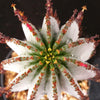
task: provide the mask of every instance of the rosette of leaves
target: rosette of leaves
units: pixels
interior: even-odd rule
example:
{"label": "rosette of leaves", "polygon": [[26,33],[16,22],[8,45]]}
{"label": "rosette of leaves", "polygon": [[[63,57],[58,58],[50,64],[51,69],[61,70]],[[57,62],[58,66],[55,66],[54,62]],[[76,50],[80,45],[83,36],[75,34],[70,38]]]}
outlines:
{"label": "rosette of leaves", "polygon": [[81,100],[83,99],[85,100],[85,95],[81,89],[77,81],[79,80],[92,79],[90,78],[98,79],[99,71],[100,70],[96,68],[92,65],[87,62],[86,61],[92,56],[98,41],[95,40],[95,37],[87,38],[79,38],[80,28],[80,27],[83,17],[84,10],[86,10],[86,9],[85,5],[82,10],[78,13],[77,14],[77,10],[74,10],[74,12],[71,18],[59,29],[59,20],[57,19],[56,12],[54,15],[53,12],[51,0],[47,0],[46,7],[46,14],[44,18],[41,30],[37,30],[34,25],[31,24],[27,19],[22,12],[15,8],[15,4],[11,4],[14,10],[15,15],[18,16],[18,17],[21,22],[22,27],[26,38],[26,41],[22,41],[17,39],[8,37],[1,33],[0,34],[0,43],[5,43],[13,50],[18,54],[18,57],[14,57],[9,59],[3,60],[0,64],[0,69],[1,73],[5,70],[13,71],[14,72],[18,73],[18,74],[7,86],[3,88],[1,86],[0,90],[0,94],[1,94],[5,93],[7,97],[11,95],[13,92],[17,92],[25,90],[28,90],[27,100],[39,100],[45,95],[47,95],[48,99],[51,100],[61,100],[61,92],[64,91],[77,98]]}

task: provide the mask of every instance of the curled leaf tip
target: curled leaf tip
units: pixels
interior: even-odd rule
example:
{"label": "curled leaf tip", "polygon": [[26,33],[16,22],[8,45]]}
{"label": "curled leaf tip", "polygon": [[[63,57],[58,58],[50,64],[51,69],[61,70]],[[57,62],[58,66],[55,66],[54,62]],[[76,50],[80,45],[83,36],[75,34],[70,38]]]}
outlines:
{"label": "curled leaf tip", "polygon": [[86,9],[87,11],[87,9],[86,5],[82,7],[82,11],[83,13]]}
{"label": "curled leaf tip", "polygon": [[11,7],[15,10],[16,10],[16,6],[15,8],[16,4],[11,4]]}
{"label": "curled leaf tip", "polygon": [[25,23],[27,21],[27,17],[25,15],[24,17],[24,12],[23,12],[19,10],[14,6],[17,4],[12,4],[11,7],[13,7],[15,16],[18,16],[19,20],[20,21]]}

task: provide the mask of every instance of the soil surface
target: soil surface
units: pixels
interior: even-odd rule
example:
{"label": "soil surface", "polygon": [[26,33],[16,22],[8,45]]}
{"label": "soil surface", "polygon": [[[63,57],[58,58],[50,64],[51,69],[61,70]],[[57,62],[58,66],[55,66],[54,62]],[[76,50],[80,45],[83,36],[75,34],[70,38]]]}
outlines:
{"label": "soil surface", "polygon": [[[0,0],[0,32],[1,32],[11,37],[14,37],[18,39],[23,39],[25,38],[23,32],[21,28],[21,25],[17,17],[14,16],[13,9],[10,7],[12,3],[15,3],[17,8],[24,12],[25,14],[32,23],[39,29],[41,28],[43,18],[45,14],[45,4],[46,0]],[[78,0],[52,0],[53,2],[54,9],[56,9],[60,20],[62,25],[70,18],[73,12],[73,10],[77,8],[79,10],[81,10],[81,7],[84,5],[86,5],[88,9],[85,13],[84,19],[82,25],[83,31],[82,36],[86,37],[91,36],[97,34],[99,34],[100,36],[100,1],[98,0]],[[90,96],[90,100],[100,100],[100,83],[92,82],[91,81]],[[4,60],[6,56],[10,50],[10,49],[7,45],[3,44],[0,44],[0,61]],[[100,67],[100,44],[97,48],[97,49],[96,55],[89,60],[90,63],[95,65],[98,64],[99,69]],[[3,100],[1,97],[0,100]]]}

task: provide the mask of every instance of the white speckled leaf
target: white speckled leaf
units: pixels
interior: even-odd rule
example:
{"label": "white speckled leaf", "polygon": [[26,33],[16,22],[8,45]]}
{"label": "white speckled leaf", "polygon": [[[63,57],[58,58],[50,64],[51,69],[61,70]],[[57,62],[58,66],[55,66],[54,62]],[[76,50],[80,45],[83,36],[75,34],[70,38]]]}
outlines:
{"label": "white speckled leaf", "polygon": [[28,76],[27,76],[17,84],[16,84],[12,87],[11,91],[15,92],[19,91],[23,91],[29,89],[29,88],[31,85],[33,79],[34,71],[31,73],[30,72]]}
{"label": "white speckled leaf", "polygon": [[[77,66],[77,65],[71,62],[67,62],[68,69],[69,69],[71,73],[74,77],[76,80],[86,80],[90,78],[93,78],[96,74],[96,72],[91,69],[90,70],[86,69],[86,67],[81,66]],[[84,64],[91,65],[87,63],[88,62],[83,62],[83,64]],[[91,67],[94,67],[92,64]],[[73,59],[72,57],[71,59]],[[81,60],[81,62],[82,62],[82,61]]]}
{"label": "white speckled leaf", "polygon": [[15,83],[17,79],[19,79],[19,77],[22,77],[21,80],[18,81],[18,83],[13,85],[11,88],[11,90],[12,92],[21,91],[28,89],[31,85],[33,78],[33,74],[34,76],[35,69],[33,70],[29,73],[27,73],[29,74],[24,77],[21,76],[26,72],[26,73],[30,70],[28,69],[32,69],[36,67],[34,66],[29,66],[29,67],[20,72],[10,83],[11,85],[14,81]]}
{"label": "white speckled leaf", "polygon": [[[37,42],[36,39],[35,35],[34,37],[33,34],[29,29],[26,24],[22,23],[22,27],[26,38],[28,42],[35,43]],[[35,28],[36,27],[31,24],[32,23],[27,23],[30,25],[31,25],[31,26],[37,34],[38,36],[39,33],[37,29]]]}
{"label": "white speckled leaf", "polygon": [[40,100],[45,94],[45,89],[44,91],[45,87],[45,78],[43,76],[43,80],[42,78],[40,85],[38,89],[38,91],[36,95],[35,100]]}
{"label": "white speckled leaf", "polygon": [[[66,92],[75,97],[79,99],[81,98],[77,91],[75,91],[75,87],[72,85],[71,84],[71,83],[67,77],[61,72],[60,77],[60,82],[62,87],[62,91]],[[74,78],[75,83],[76,83],[80,90],[81,91],[82,91],[78,84],[76,80]],[[70,72],[66,69],[69,74],[73,77],[74,77]]]}
{"label": "white speckled leaf", "polygon": [[[58,34],[59,32],[59,26],[56,19],[54,17],[50,16],[51,28],[51,33],[54,34]],[[46,37],[47,35],[47,31],[46,18],[44,16],[44,18],[41,31],[43,35],[44,33]]]}
{"label": "white speckled leaf", "polygon": [[[24,46],[20,44],[16,44],[15,41],[15,40],[20,41],[16,39],[11,40],[13,41],[8,41],[6,42],[9,47],[13,50],[19,55],[30,55],[28,54],[32,52],[32,50],[31,50],[25,46]],[[20,42],[28,44],[26,45],[28,46],[32,46],[23,41]]]}
{"label": "white speckled leaf", "polygon": [[[50,74],[50,76],[47,83],[46,88],[46,92],[47,96],[49,99],[50,100],[54,100],[53,95],[52,80],[52,76]],[[57,88],[58,99],[56,100],[61,100],[61,87],[57,76],[56,75]]]}
{"label": "white speckled leaf", "polygon": [[[75,21],[73,21],[71,25],[68,29],[63,38],[62,41],[64,41],[68,42],[73,41],[73,42],[77,40],[79,36],[79,27],[77,22]],[[65,25],[64,24],[61,28],[61,31],[63,29]]]}
{"label": "white speckled leaf", "polygon": [[[19,73],[25,69],[25,68],[29,67],[29,62],[33,61],[32,60],[29,60],[25,61],[17,61],[5,64],[3,64],[4,71],[5,70],[7,70]],[[6,59],[9,60],[17,58],[20,58],[18,57],[13,57],[15,58]],[[2,63],[2,62],[1,61],[1,63]]]}
{"label": "white speckled leaf", "polygon": [[[44,85],[45,80],[44,82],[44,76],[46,75],[42,76],[42,79],[40,84],[38,88],[37,87],[37,91],[35,95],[35,99],[32,100],[40,100],[40,98],[42,98],[44,94],[44,87],[45,83]],[[41,77],[41,71],[33,80],[30,87],[29,88],[27,99],[28,100],[30,100],[32,93],[34,91],[35,83],[36,85],[39,79],[40,81],[39,77]]]}
{"label": "white speckled leaf", "polygon": [[[79,59],[83,61],[86,61],[90,58],[92,54],[95,49],[95,47],[94,42],[88,42],[90,43],[85,42],[85,43],[71,48],[67,49],[67,51],[71,53],[73,57],[77,57],[75,58]],[[80,40],[81,40],[81,39],[80,38]]]}

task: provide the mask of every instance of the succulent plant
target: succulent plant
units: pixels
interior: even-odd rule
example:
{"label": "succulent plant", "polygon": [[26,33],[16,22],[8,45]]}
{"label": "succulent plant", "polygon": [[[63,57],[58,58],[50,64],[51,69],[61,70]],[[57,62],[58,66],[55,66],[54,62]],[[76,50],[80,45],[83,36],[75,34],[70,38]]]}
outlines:
{"label": "succulent plant", "polygon": [[53,10],[51,0],[47,0],[46,7],[46,14],[44,18],[42,28],[38,31],[35,27],[35,26],[31,24],[20,10],[16,9],[15,4],[11,4],[14,10],[15,15],[18,16],[18,17],[21,22],[21,23],[26,39],[25,41],[17,40],[19,39],[11,38],[6,36],[2,33],[0,33],[0,43],[5,43],[13,50],[18,54],[18,55],[19,56],[4,60],[0,63],[0,71],[1,73],[5,70],[13,71],[19,74],[5,87],[0,87],[0,92],[1,96],[4,92],[8,98],[13,92],[17,92],[25,90],[28,90],[28,93],[27,100],[39,100],[45,95],[47,95],[48,99],[51,100],[61,100],[61,92],[64,91],[77,98],[81,100],[86,100],[85,95],[81,89],[77,81],[80,80],[84,80],[91,79],[98,80],[99,78],[99,73],[100,75],[99,69],[96,68],[92,65],[87,62],[86,61],[92,56],[97,44],[99,42],[94,39],[98,37],[97,35],[93,37],[89,38],[79,38],[80,28],[83,17],[84,11],[86,9],[85,5],[79,13],[77,13],[77,10],[74,10],[72,17],[59,29],[59,21],[57,17],[57,13],[53,14]]}

